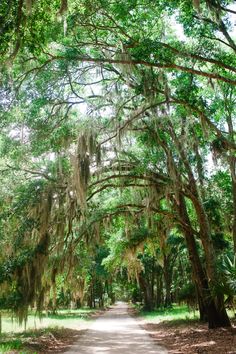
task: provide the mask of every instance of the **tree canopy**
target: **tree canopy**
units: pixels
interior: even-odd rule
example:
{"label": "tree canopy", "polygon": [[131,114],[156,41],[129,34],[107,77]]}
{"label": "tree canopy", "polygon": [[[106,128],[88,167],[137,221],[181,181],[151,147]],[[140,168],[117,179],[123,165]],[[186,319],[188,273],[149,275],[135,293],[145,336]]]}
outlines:
{"label": "tree canopy", "polygon": [[0,139],[0,176],[1,180],[0,201],[0,240],[2,251],[0,255],[0,307],[13,309],[21,321],[26,318],[29,306],[36,306],[39,312],[48,305],[54,309],[69,300],[82,304],[85,300],[92,307],[98,298],[101,307],[108,298],[113,302],[116,294],[122,293],[129,299],[143,301],[146,308],[169,306],[175,301],[184,301],[198,305],[201,319],[208,321],[210,328],[231,325],[225,308],[225,301],[234,299],[236,288],[235,262],[236,246],[236,142],[235,138],[236,34],[234,26],[236,10],[232,0],[176,0],[172,1],[132,0],[125,1],[87,0],[3,0],[0,5],[1,60],[0,103],[1,126]]}

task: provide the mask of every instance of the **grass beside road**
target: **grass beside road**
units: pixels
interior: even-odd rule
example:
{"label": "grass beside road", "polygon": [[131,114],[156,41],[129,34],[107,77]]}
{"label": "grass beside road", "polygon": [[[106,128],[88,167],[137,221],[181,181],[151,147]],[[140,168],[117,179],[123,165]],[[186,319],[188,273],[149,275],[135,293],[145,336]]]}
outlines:
{"label": "grass beside road", "polygon": [[190,311],[188,307],[184,305],[182,306],[175,305],[171,308],[161,309],[151,311],[151,312],[144,311],[140,310],[139,315],[150,322],[154,323],[158,323],[164,321],[195,321],[199,319],[198,311]]}
{"label": "grass beside road", "polygon": [[228,311],[229,316],[232,320],[233,328],[226,328],[208,329],[208,324],[200,322],[198,311],[189,311],[188,307],[183,305],[183,306],[174,305],[172,308],[147,312],[141,310],[137,312],[141,319],[142,325],[149,333],[155,339],[156,343],[166,348],[170,352],[176,353],[178,352],[191,354],[202,353],[214,354],[231,353],[235,353],[236,333],[236,321],[233,310]]}
{"label": "grass beside road", "polygon": [[[145,320],[151,323],[169,322],[177,325],[182,323],[189,322],[194,322],[199,320],[199,313],[196,309],[195,311],[189,309],[189,307],[185,305],[176,305],[174,304],[172,308],[161,309],[150,311],[151,312],[140,310],[137,314],[142,317]],[[235,311],[230,310],[226,311],[228,312],[229,317],[233,319],[235,317],[234,312]]]}
{"label": "grass beside road", "polygon": [[29,330],[33,329],[35,330],[48,327],[58,326],[58,327],[62,326],[68,328],[75,329],[79,326],[85,324],[97,310],[85,308],[81,309],[75,310],[60,310],[55,314],[48,314],[44,313],[39,317],[35,313],[31,312],[28,317],[27,322],[20,325],[17,320],[12,317],[10,313],[4,312],[2,314],[2,332],[5,333],[14,332],[12,333],[22,332],[25,330]]}
{"label": "grass beside road", "polygon": [[39,319],[33,312],[29,314],[26,324],[19,325],[16,319],[12,318],[10,314],[6,312],[2,313],[2,333],[0,337],[0,353],[16,353],[25,354],[32,353],[36,354],[41,353],[46,353],[49,348],[52,353],[57,353],[72,342],[76,340],[79,335],[88,327],[89,322],[98,311],[94,309],[83,308],[76,310],[60,310],[55,314],[49,314],[43,313]]}

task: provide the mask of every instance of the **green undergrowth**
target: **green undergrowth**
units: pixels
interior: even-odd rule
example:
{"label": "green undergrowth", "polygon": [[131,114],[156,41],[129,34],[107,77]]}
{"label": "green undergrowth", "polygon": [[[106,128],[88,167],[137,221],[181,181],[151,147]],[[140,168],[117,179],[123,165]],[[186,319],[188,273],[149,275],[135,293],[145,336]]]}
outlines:
{"label": "green undergrowth", "polygon": [[4,337],[6,338],[3,339],[0,339],[0,353],[7,353],[12,351],[16,351],[16,349],[18,353],[25,354],[28,352],[23,350],[23,341],[17,338],[13,339]]}
{"label": "green undergrowth", "polygon": [[41,337],[45,337],[44,338],[52,336],[55,337],[59,337],[64,332],[65,328],[53,327],[46,327],[48,328],[43,328],[35,330],[30,330],[24,331],[20,333],[5,333],[0,336],[0,353],[10,353],[14,352],[21,354],[37,354],[38,352],[32,349],[29,349],[29,341],[35,340]]}
{"label": "green undergrowth", "polygon": [[[175,305],[174,303],[173,307],[164,309],[158,309],[151,311],[147,311],[140,309],[142,308],[137,308],[138,312],[139,317],[140,316],[149,322],[152,323],[168,322],[171,325],[179,325],[187,323],[193,323],[198,321],[199,319],[199,315],[198,310],[194,310],[185,305]],[[234,318],[234,312],[229,310],[228,314],[230,318]]]}
{"label": "green undergrowth", "polygon": [[189,309],[187,306],[183,305],[184,306],[173,305],[173,307],[171,308],[152,310],[154,311],[145,311],[141,309],[139,312],[139,315],[150,322],[157,323],[165,321],[180,323],[186,321],[190,322],[191,321],[195,321],[199,319],[198,312],[199,311],[194,311]]}
{"label": "green undergrowth", "polygon": [[88,322],[97,311],[97,309],[81,308],[83,309],[67,310],[58,310],[57,313],[41,313],[40,319],[35,312],[31,311],[25,324],[19,325],[18,321],[12,317],[10,313],[6,311],[2,311],[2,334],[0,334],[0,354],[5,353],[34,354],[39,353],[30,347],[33,347],[29,344],[33,339],[40,342],[40,338],[50,341],[50,338],[60,338],[64,336],[66,329],[80,331],[78,330],[83,330],[88,327]]}
{"label": "green undergrowth", "polygon": [[68,310],[58,310],[57,313],[42,313],[39,318],[35,312],[31,311],[28,316],[27,322],[20,325],[17,320],[13,318],[11,314],[7,312],[2,312],[2,332],[7,333],[11,332],[13,333],[17,333],[30,330],[35,330],[43,328],[52,327],[58,326],[72,329],[76,329],[81,326],[83,327],[86,323],[97,310],[93,309],[83,308],[82,309]]}

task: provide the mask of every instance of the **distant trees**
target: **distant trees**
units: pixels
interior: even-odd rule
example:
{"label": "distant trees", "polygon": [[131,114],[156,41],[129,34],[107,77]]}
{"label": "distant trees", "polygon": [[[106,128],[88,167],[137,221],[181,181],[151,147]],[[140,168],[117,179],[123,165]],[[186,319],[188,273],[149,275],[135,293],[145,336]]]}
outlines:
{"label": "distant trees", "polygon": [[1,26],[1,91],[0,112],[1,118],[0,151],[1,188],[0,199],[1,246],[6,250],[1,256],[2,307],[12,307],[23,320],[29,305],[37,305],[39,311],[50,298],[55,310],[62,280],[72,299],[80,304],[87,300],[92,307],[96,298],[103,307],[105,296],[114,301],[115,278],[124,283],[126,279],[131,279],[137,296],[143,298],[145,307],[166,306],[186,295],[190,289],[195,289],[201,319],[208,320],[210,328],[230,325],[224,304],[225,296],[234,292],[233,278],[236,241],[235,114],[235,50],[236,46],[232,28],[235,11],[231,1],[179,2],[126,1],[115,4],[108,1],[36,1],[2,2],[0,6]]}

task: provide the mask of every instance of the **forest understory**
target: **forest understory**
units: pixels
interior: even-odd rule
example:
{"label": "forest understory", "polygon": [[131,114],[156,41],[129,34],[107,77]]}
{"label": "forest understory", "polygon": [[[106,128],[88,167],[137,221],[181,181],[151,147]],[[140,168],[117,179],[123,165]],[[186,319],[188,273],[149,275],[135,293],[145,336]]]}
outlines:
{"label": "forest understory", "polygon": [[[184,312],[176,304],[198,309],[200,322],[195,318],[167,318],[166,313],[157,313],[158,323],[145,316],[145,327],[157,341],[168,347],[171,353],[235,353],[235,321],[227,308],[236,308],[236,5],[234,0],[13,0],[0,0],[0,316],[14,316],[20,325],[36,315],[61,311],[106,308],[120,300],[140,304],[150,313],[165,309]],[[27,350],[56,353],[72,342],[84,327],[68,328],[63,314],[65,331],[49,327],[41,332],[16,335],[3,345],[4,350]],[[3,322],[2,331],[9,332]]]}
{"label": "forest understory", "polygon": [[[232,328],[227,328],[208,329],[207,324],[200,323],[195,319],[165,320],[155,323],[144,317],[140,317],[137,312],[130,310],[130,314],[135,316],[141,327],[145,329],[154,340],[156,344],[166,348],[170,354],[236,354],[236,319],[232,319]],[[32,333],[21,334],[14,339],[24,336],[23,349],[7,351],[8,354],[25,353],[43,354],[62,353],[69,349],[80,337],[87,330],[85,325],[83,329],[76,330],[69,328],[51,328],[39,330]],[[92,318],[96,318],[103,312],[99,310]]]}
{"label": "forest understory", "polygon": [[146,322],[142,325],[150,334],[154,339],[157,344],[165,346],[168,350],[170,354],[179,354],[183,353],[194,354],[236,354],[236,321],[234,319],[232,328],[227,329],[223,328],[213,329],[208,329],[207,324],[200,324],[198,321],[184,322],[180,324],[163,322],[156,324]]}
{"label": "forest understory", "polygon": [[[52,316],[52,320],[51,325],[44,327],[46,320],[42,318],[42,322],[37,322],[37,328],[32,330],[31,325],[24,330],[20,331],[4,332],[0,335],[0,353],[15,354],[15,353],[28,354],[32,353],[37,354],[56,353],[60,353],[64,352],[84,334],[90,326],[91,322],[103,314],[105,310],[97,309],[89,311],[87,309],[76,312],[70,311],[64,312],[62,315],[60,312]],[[80,316],[82,312],[83,316]]]}
{"label": "forest understory", "polygon": [[180,354],[184,353],[189,354],[236,354],[236,316],[231,320],[232,326],[231,328],[225,328],[209,329],[206,323],[202,323],[196,318],[187,318],[190,313],[186,313],[178,319],[174,318],[172,310],[167,311],[173,319],[162,319],[154,315],[140,312],[134,309],[130,309],[130,314],[140,320],[140,324],[149,334],[155,341],[155,343],[168,349],[169,354]]}

